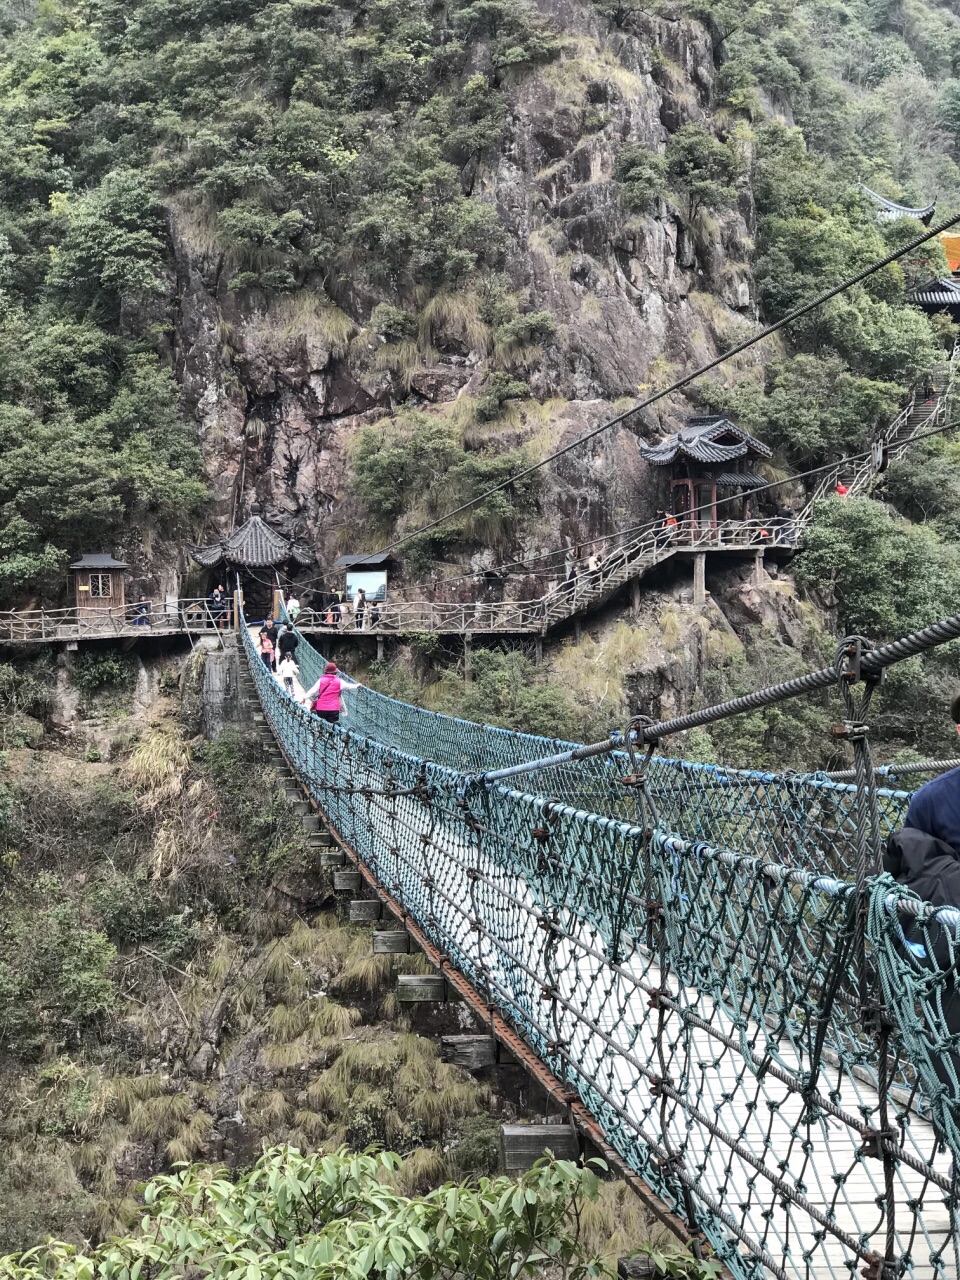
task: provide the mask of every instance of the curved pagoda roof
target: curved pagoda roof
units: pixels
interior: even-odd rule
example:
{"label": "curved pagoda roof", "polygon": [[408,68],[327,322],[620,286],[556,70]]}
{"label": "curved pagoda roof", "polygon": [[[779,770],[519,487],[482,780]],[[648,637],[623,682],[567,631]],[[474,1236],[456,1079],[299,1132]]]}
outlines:
{"label": "curved pagoda roof", "polygon": [[938,308],[960,307],[960,282],[946,276],[946,278],[933,278],[919,285],[911,294],[909,300],[920,306]]}
{"label": "curved pagoda roof", "polygon": [[288,560],[295,560],[304,565],[312,563],[315,557],[307,548],[277,533],[266,525],[259,515],[253,514],[246,522],[227,537],[205,547],[190,546],[190,553],[195,562],[207,568],[212,568],[222,564],[236,565],[245,568],[264,568],[277,566]]}
{"label": "curved pagoda roof", "polygon": [[936,209],[936,199],[928,206],[921,208],[915,208],[902,205],[890,200],[869,188],[864,183],[858,183],[859,190],[878,208],[877,216],[880,221],[894,221],[902,217],[909,217],[915,219],[928,226]]}
{"label": "curved pagoda roof", "polygon": [[639,451],[643,458],[654,465],[665,466],[672,464],[679,456],[703,463],[714,464],[730,462],[753,454],[769,458],[772,452],[770,448],[722,415],[711,415],[692,418],[680,431],[652,446],[640,446]]}

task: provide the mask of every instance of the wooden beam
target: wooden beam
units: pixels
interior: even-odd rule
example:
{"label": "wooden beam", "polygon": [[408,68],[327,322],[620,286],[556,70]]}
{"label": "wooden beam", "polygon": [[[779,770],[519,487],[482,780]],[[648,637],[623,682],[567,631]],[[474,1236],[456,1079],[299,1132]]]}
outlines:
{"label": "wooden beam", "polygon": [[319,854],[319,867],[327,869],[335,869],[343,867],[345,863],[345,855],[339,850],[326,849]]}
{"label": "wooden beam", "polygon": [[349,904],[348,918],[350,923],[359,924],[373,924],[380,920],[382,913],[382,905],[378,898],[366,899],[351,900]]}
{"label": "wooden beam", "polygon": [[396,992],[398,1000],[403,1003],[438,1003],[459,1001],[460,997],[442,975],[398,975]]}
{"label": "wooden beam", "polygon": [[440,1037],[440,1052],[441,1060],[465,1068],[468,1072],[497,1064],[497,1045],[493,1036],[479,1035],[456,1035]]}
{"label": "wooden beam", "polygon": [[320,820],[318,815],[314,813],[307,813],[300,816],[300,820],[302,828],[305,832],[312,833],[318,832],[320,827]]}
{"label": "wooden beam", "polygon": [[359,890],[361,883],[361,875],[359,871],[349,869],[340,871],[334,872],[334,891],[340,893],[355,893]]}
{"label": "wooden beam", "polygon": [[656,1267],[649,1255],[641,1254],[633,1257],[619,1258],[617,1266],[617,1274],[618,1280],[649,1280],[658,1274]]}
{"label": "wooden beam", "polygon": [[373,954],[406,954],[410,952],[410,935],[403,929],[395,929],[393,930],[377,930],[372,935],[372,948]]}
{"label": "wooden beam", "polygon": [[501,1125],[500,1136],[500,1170],[506,1174],[528,1170],[550,1150],[557,1159],[580,1160],[579,1136],[569,1124],[546,1125],[528,1124]]}
{"label": "wooden beam", "polygon": [[333,839],[329,831],[323,830],[319,830],[306,836],[306,844],[308,848],[315,849],[330,849],[333,845]]}

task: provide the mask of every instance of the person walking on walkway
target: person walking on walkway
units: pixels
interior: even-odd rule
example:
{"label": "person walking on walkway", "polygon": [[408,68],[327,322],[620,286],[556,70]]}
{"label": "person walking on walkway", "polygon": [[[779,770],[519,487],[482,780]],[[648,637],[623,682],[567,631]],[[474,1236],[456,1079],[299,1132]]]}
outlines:
{"label": "person walking on walkway", "polygon": [[214,589],[209,597],[210,615],[217,629],[223,629],[227,616],[226,595],[224,586],[219,584]]}
{"label": "person walking on walkway", "polygon": [[347,713],[342,698],[343,691],[358,688],[356,684],[343,679],[335,663],[328,662],[321,677],[306,694],[307,704],[318,717],[332,724],[338,723],[341,713]]}
{"label": "person walking on walkway", "polygon": [[273,641],[269,632],[264,629],[260,634],[260,654],[265,666],[272,671],[274,667],[275,650]]}
{"label": "person walking on walkway", "polygon": [[285,625],[281,630],[277,642],[277,648],[278,658],[282,660],[286,656],[294,657],[300,640],[290,626]]}
{"label": "person walking on walkway", "polygon": [[299,673],[299,668],[291,651],[281,655],[277,668],[277,673],[281,680],[284,689],[292,698],[295,694],[295,680]]}
{"label": "person walking on walkway", "polygon": [[295,593],[291,593],[285,603],[286,612],[291,621],[295,623],[301,611],[301,607],[300,602]]}
{"label": "person walking on walkway", "polygon": [[354,624],[356,629],[363,629],[366,605],[366,591],[361,587],[358,591],[354,601]]}

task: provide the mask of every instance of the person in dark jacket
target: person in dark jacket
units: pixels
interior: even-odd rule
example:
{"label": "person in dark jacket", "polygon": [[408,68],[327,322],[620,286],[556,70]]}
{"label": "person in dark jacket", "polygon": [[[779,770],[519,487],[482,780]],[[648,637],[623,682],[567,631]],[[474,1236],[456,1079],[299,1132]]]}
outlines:
{"label": "person in dark jacket", "polygon": [[300,640],[291,627],[285,625],[280,632],[277,643],[278,653],[278,660],[286,656],[295,657],[296,651]]}
{"label": "person in dark jacket", "polygon": [[[912,797],[905,816],[905,826],[888,837],[883,867],[897,882],[934,907],[960,907],[960,768],[956,768],[921,786]],[[932,923],[926,927],[908,917],[900,917],[904,948],[927,970],[949,974],[938,992],[943,1014],[945,1036],[960,1033],[960,944],[948,936],[948,927]],[[931,1048],[930,1060],[940,1082],[945,1085],[956,1106],[960,1072],[960,1052],[954,1049],[939,1055]],[[960,693],[951,704],[951,716],[960,721]]]}

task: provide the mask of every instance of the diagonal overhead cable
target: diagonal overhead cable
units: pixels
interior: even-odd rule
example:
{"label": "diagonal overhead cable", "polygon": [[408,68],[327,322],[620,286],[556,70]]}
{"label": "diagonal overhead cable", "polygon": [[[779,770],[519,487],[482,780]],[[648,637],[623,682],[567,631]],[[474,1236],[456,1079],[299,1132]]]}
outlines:
{"label": "diagonal overhead cable", "polygon": [[670,395],[683,389],[729,360],[822,306],[835,297],[872,276],[960,222],[959,213],[824,292],[809,302],[798,307],[777,321],[666,387],[602,423],[550,455],[524,468],[440,516],[403,535],[371,555],[384,554],[468,511],[487,499],[562,457],[606,431]]}

